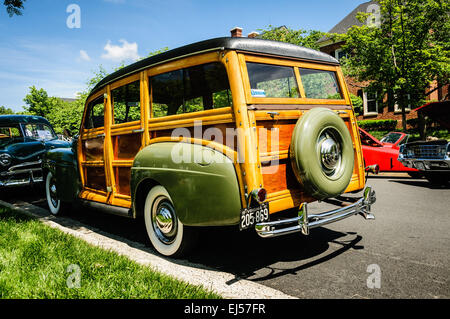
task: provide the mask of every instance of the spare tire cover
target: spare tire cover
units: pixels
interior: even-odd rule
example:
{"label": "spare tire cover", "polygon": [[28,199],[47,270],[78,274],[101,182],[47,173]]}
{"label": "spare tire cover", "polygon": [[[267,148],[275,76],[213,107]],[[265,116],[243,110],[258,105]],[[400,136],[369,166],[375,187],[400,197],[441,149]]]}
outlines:
{"label": "spare tire cover", "polygon": [[345,123],[336,113],[327,108],[319,107],[309,111],[298,120],[294,129],[291,141],[290,152],[291,163],[295,174],[298,180],[309,194],[318,199],[323,199],[336,196],[342,194],[348,186],[352,177],[354,162],[354,153],[352,139]]}

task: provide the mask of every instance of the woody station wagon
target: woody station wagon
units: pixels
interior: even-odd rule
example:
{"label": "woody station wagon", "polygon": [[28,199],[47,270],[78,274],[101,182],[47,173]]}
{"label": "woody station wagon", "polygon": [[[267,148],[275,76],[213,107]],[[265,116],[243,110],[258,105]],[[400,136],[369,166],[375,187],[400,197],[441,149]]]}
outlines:
{"label": "woody station wagon", "polygon": [[[375,201],[375,193],[370,187],[366,187],[360,139],[353,109],[338,61],[324,53],[290,44],[258,39],[226,37],[208,40],[192,44],[141,60],[106,77],[93,89],[87,100],[79,135],[72,148],[54,149],[46,153],[44,168],[47,200],[52,214],[58,214],[74,201],[115,214],[143,219],[150,241],[158,252],[167,256],[180,256],[194,245],[197,226],[236,225],[240,230],[253,229],[262,237],[271,237],[296,232],[308,234],[310,229],[358,214],[372,220],[370,208]],[[308,203],[362,191],[362,195],[330,212],[308,213]]]}

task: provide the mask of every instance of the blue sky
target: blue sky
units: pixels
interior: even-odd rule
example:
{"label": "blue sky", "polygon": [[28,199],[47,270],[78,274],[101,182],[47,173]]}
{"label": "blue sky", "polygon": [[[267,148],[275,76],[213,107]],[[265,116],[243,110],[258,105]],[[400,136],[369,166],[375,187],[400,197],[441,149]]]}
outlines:
{"label": "blue sky", "polygon": [[[47,90],[50,96],[67,97],[75,97],[77,92],[84,90],[86,81],[101,64],[109,71],[123,61],[127,64],[131,63],[137,58],[164,47],[173,48],[194,42],[216,37],[229,36],[229,30],[236,26],[242,27],[244,35],[261,28],[284,25],[294,29],[312,29],[328,31],[364,0],[318,0],[314,1],[296,0],[273,0],[269,1],[231,0],[224,1],[206,0],[67,0],[27,0],[22,16],[9,17],[3,5],[0,6],[0,104],[20,112],[24,104],[23,99],[32,85]],[[81,10],[80,18],[81,24],[80,28],[68,28],[66,21],[73,11],[65,12],[70,4],[77,4]]]}

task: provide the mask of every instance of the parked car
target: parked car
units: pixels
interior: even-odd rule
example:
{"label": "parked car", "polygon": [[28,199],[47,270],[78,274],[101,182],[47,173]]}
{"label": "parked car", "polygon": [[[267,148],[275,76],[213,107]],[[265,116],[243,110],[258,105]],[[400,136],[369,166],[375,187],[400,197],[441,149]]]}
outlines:
{"label": "parked car", "polygon": [[[416,141],[411,143],[407,143],[401,146],[398,159],[404,165],[410,168],[416,168],[433,184],[444,185],[449,183],[450,179],[450,141],[431,137],[430,140],[420,141]],[[450,129],[450,100],[437,102],[430,102],[423,105],[414,110],[440,123],[446,130]]]}
{"label": "parked car", "polygon": [[[310,229],[357,214],[373,220],[370,207],[375,200],[375,192],[365,184],[362,152],[354,113],[339,62],[328,54],[286,43],[251,38],[217,38],[188,45],[144,59],[115,72],[99,82],[87,99],[78,139],[73,149],[56,149],[46,152],[44,164],[47,198],[51,213],[61,214],[67,204],[76,201],[88,206],[132,218],[142,217],[150,240],[158,252],[167,256],[180,256],[194,245],[198,227],[233,225],[241,230],[254,229],[261,237],[271,237],[296,232],[308,234]],[[328,212],[311,213],[307,211],[308,203],[362,190],[363,195],[347,205]],[[294,217],[289,214],[296,207],[299,213]]]}
{"label": "parked car", "polygon": [[446,140],[435,140],[433,141],[418,141],[402,145],[400,149],[398,160],[406,166],[410,168],[416,168],[424,175],[426,179],[433,184],[447,184],[450,180],[450,143]]}
{"label": "parked car", "polygon": [[380,140],[377,139],[363,129],[359,128],[360,135],[365,165],[368,166],[378,164],[380,172],[406,172],[415,177],[419,177],[420,173],[417,169],[404,166],[401,162],[398,161],[398,157],[400,146],[408,141],[409,135],[401,132],[390,132]]}
{"label": "parked car", "polygon": [[0,187],[7,187],[25,185],[42,182],[43,181],[41,164],[43,153],[50,149],[69,147],[69,143],[58,140],[56,135],[51,125],[45,118],[37,116],[17,115],[0,115]]}

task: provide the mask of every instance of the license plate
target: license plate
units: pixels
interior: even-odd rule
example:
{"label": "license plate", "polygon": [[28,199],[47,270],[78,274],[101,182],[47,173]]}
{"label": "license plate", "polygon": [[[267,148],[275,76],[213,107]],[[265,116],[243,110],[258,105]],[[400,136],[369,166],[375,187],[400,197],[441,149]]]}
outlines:
{"label": "license plate", "polygon": [[244,230],[249,228],[255,225],[256,223],[265,222],[269,220],[269,210],[268,203],[263,203],[258,207],[246,209],[241,210],[240,219],[239,229]]}
{"label": "license plate", "polygon": [[421,162],[416,162],[415,165],[416,168],[420,170],[424,170],[425,168],[423,163]]}

